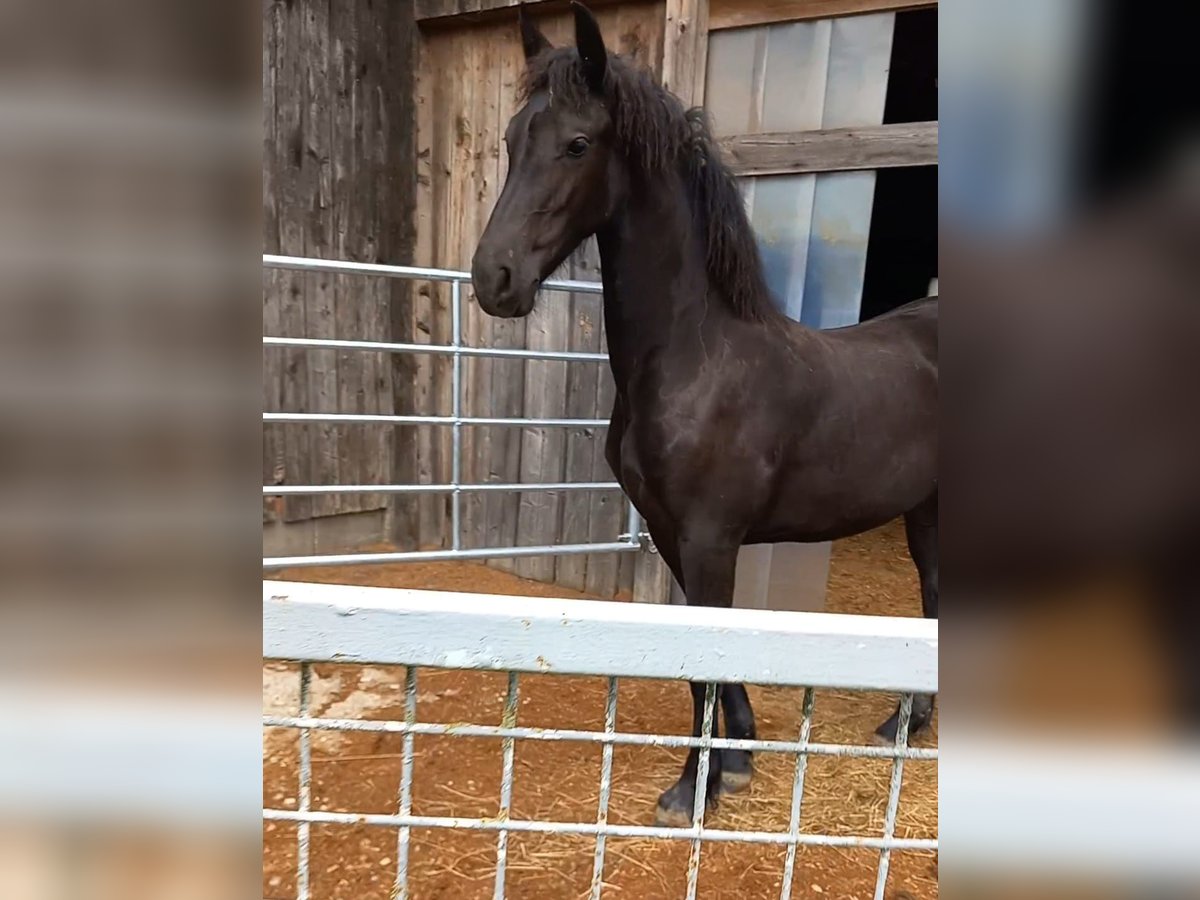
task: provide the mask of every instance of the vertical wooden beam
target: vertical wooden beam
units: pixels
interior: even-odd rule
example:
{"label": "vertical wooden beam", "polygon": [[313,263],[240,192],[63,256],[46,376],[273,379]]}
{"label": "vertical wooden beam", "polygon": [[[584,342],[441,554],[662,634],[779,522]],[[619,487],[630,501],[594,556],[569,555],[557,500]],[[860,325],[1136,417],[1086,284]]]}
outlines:
{"label": "vertical wooden beam", "polygon": [[[310,0],[304,4],[302,30],[305,48],[303,59],[303,166],[312,173],[315,190],[305,198],[305,256],[319,258],[338,258],[333,242],[332,118],[330,65],[331,7],[329,0]],[[354,483],[354,470],[340,476],[339,452],[340,436],[336,425],[320,424],[303,428],[310,442],[308,452],[313,481],[318,484]],[[308,357],[308,410],[319,413],[338,413],[338,353],[332,350],[312,350]],[[334,277],[327,273],[312,273],[307,282],[305,318],[308,328],[307,337],[327,339],[336,337]],[[337,494],[312,497],[312,516],[317,517],[337,514],[346,508]]]}
{"label": "vertical wooden beam", "polygon": [[[524,362],[518,359],[495,359],[490,362],[487,371],[490,386],[483,409],[491,416],[510,417],[524,414]],[[526,66],[515,26],[508,22],[497,35],[503,50],[498,81],[497,138],[501,135],[518,107],[517,86]],[[478,479],[513,483],[520,479],[521,432],[516,428],[477,429],[488,432],[488,442],[480,460],[482,469]],[[516,543],[520,501],[519,493],[492,493],[484,496],[484,528],[478,541],[481,546],[506,546]],[[526,347],[526,320],[522,318],[491,319],[489,339],[493,346],[519,348]],[[506,177],[508,163],[507,154],[501,142],[497,140],[495,164],[495,188],[497,196]],[[498,559],[488,564],[506,571],[515,571],[516,560]],[[484,214],[491,216],[490,204]]]}
{"label": "vertical wooden beam", "polygon": [[[302,5],[284,6],[277,33],[276,130],[276,152],[278,249],[281,254],[301,256],[305,253],[305,233],[304,198],[316,192],[303,181],[310,172],[304,168],[304,102],[303,79],[305,52]],[[305,314],[307,279],[303,272],[283,272],[279,283],[280,333],[289,336],[308,336]],[[283,350],[284,366],[280,403],[284,411],[309,410],[308,352],[300,347]],[[312,484],[307,425],[291,425],[283,430],[285,484]],[[312,497],[291,496],[286,499],[284,521],[291,522],[312,518]]]}
{"label": "vertical wooden beam", "polygon": [[[388,4],[382,8],[388,35],[385,45],[386,68],[382,83],[387,94],[396,98],[387,119],[387,152],[385,170],[388,192],[383,202],[389,212],[379,248],[383,262],[412,263],[415,250],[415,221],[417,209],[417,112],[414,105],[419,94],[416,89],[417,29],[410,4]],[[391,340],[399,342],[414,342],[414,308],[417,285],[407,280],[389,279],[390,298],[388,312]],[[411,408],[416,368],[413,354],[390,354],[392,398],[386,412],[403,412]],[[416,483],[416,429],[392,428],[392,480],[396,483]],[[418,507],[414,496],[392,495],[392,539],[401,547],[415,547],[417,542]]]}
{"label": "vertical wooden beam", "polygon": [[[263,253],[279,253],[279,243],[277,179],[279,172],[277,165],[277,150],[278,144],[276,106],[278,51],[278,39],[283,11],[279,5],[272,4],[265,10],[263,21],[263,164],[262,169]],[[263,425],[263,484],[280,484],[286,479],[283,425]],[[266,335],[280,335],[280,306],[283,293],[281,271],[272,269],[263,271],[263,330]],[[281,410],[284,353],[263,351],[263,411]],[[264,498],[263,523],[274,522],[281,518],[286,497]]]}
{"label": "vertical wooden beam", "polygon": [[663,84],[689,107],[703,105],[708,39],[709,0],[666,0],[664,53],[663,66]]}

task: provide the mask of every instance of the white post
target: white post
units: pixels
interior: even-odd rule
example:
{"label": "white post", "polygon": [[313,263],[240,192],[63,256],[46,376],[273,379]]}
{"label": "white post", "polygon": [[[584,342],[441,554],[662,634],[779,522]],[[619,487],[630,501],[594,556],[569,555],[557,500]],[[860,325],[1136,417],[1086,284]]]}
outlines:
{"label": "white post", "polygon": [[787,543],[752,545],[740,549],[733,604],[735,608],[784,610],[817,612],[824,611],[831,543],[826,542],[817,544]]}

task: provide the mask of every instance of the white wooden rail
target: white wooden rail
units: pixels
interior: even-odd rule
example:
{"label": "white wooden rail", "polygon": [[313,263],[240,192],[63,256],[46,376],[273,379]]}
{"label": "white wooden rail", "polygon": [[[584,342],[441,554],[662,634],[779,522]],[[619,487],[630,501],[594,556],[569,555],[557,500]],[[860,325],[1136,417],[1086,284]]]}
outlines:
{"label": "white wooden rail", "polygon": [[921,619],[737,609],[733,610],[592,601],[561,600],[337,585],[266,581],[263,590],[264,656],[268,658],[592,675],[937,693],[938,622]]}

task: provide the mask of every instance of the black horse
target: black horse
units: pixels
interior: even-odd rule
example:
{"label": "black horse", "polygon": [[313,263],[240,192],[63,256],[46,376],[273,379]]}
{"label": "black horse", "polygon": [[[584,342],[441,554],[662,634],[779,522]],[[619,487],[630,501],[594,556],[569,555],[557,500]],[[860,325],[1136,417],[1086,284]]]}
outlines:
{"label": "black horse", "polygon": [[[586,9],[574,3],[577,48],[555,48],[523,17],[521,27],[527,65],[523,106],[506,127],[509,174],[473,260],[474,285],[482,309],[497,317],[526,316],[541,284],[588,236],[596,235],[601,258],[606,326],[616,397],[607,439],[607,460],[639,512],[691,605],[730,607],[739,546],[764,542],[821,542],[863,532],[903,515],[920,579],[925,616],[938,615],[938,307],[936,298],[921,299],[862,325],[815,331],[787,319],[772,302],[740,194],[698,110],[688,111],[648,74],[607,53],[598,25]],[[659,798],[660,823],[691,825],[699,752],[691,750],[681,778]],[[726,750],[712,755],[708,797],[749,786],[751,754]],[[744,685],[722,685],[720,697],[728,737],[753,738],[756,728]],[[705,686],[693,683],[693,734],[700,732]],[[932,714],[932,697],[915,704],[910,729],[926,725]],[[898,725],[895,714],[878,730],[890,738]]]}

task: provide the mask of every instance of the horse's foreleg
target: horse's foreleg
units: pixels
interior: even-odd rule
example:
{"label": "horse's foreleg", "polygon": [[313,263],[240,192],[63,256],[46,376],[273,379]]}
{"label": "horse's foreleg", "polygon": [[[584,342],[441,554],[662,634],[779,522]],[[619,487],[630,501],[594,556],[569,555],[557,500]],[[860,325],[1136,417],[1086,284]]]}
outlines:
{"label": "horse's foreleg", "polygon": [[[694,539],[684,536],[678,543],[678,557],[682,583],[689,605],[728,607],[732,605],[735,571],[739,541]],[[658,824],[679,827],[690,827],[693,820],[695,794],[699,763],[699,749],[693,748],[689,751],[680,780],[659,797],[656,820]],[[710,804],[715,802],[721,786],[722,752],[710,752],[706,795]],[[695,682],[691,684],[693,706],[693,737],[701,734],[706,691],[706,684]],[[743,710],[739,707],[738,691],[745,692],[738,685],[729,695],[734,699],[735,719],[740,729],[745,724],[741,714],[750,712],[748,701]],[[718,734],[717,720],[713,720],[713,737]]]}
{"label": "horse's foreleg", "polygon": [[[938,615],[938,498],[936,492],[931,498],[905,515],[905,527],[908,546],[919,575],[924,617],[936,619]],[[930,724],[933,716],[934,696],[927,694],[916,694],[914,698],[908,731],[910,736]],[[898,727],[899,707],[891,717],[876,729],[876,734],[882,743],[894,744]]]}
{"label": "horse's foreleg", "polygon": [[[753,713],[745,686],[740,684],[726,684],[721,687],[720,701],[723,709],[726,734],[730,739],[755,739],[756,731]],[[721,791],[728,793],[742,792],[749,787],[752,776],[752,752],[742,750],[724,749],[720,751],[721,761]]]}

